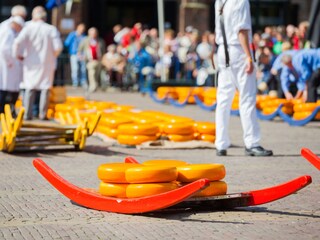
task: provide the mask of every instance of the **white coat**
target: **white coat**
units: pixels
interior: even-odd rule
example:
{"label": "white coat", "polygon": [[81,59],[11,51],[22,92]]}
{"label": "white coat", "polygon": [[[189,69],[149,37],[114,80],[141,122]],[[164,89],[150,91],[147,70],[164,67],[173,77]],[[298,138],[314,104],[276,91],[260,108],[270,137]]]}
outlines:
{"label": "white coat", "polygon": [[260,136],[260,131],[256,114],[256,83],[255,70],[250,74],[246,73],[247,58],[238,38],[238,34],[240,30],[248,30],[249,34],[249,42],[251,39],[251,21],[249,0],[227,0],[223,12],[229,56],[230,56],[230,67],[226,67],[225,55],[222,35],[220,26],[219,11],[220,7],[225,0],[217,0],[215,5],[216,13],[216,41],[219,46],[217,57],[219,71],[217,99],[216,120],[216,148],[220,150],[228,148],[231,144],[228,130],[231,105],[236,90],[238,90],[240,95],[239,104],[240,115],[243,131],[243,137],[246,148],[250,148],[259,146]]}
{"label": "white coat", "polygon": [[61,51],[63,46],[60,38],[60,34],[56,27],[48,24],[41,20],[36,21],[30,21],[19,34],[14,43],[14,53],[17,57],[21,56],[24,58],[23,63],[23,83],[25,89],[29,89],[44,90],[52,87],[53,83],[57,57]]}
{"label": "white coat", "polygon": [[18,92],[20,83],[22,80],[22,66],[21,61],[17,60],[14,56],[12,50],[13,42],[17,35],[17,33],[10,27],[6,26],[0,29],[0,36],[3,36],[0,40],[0,90],[14,92]]}

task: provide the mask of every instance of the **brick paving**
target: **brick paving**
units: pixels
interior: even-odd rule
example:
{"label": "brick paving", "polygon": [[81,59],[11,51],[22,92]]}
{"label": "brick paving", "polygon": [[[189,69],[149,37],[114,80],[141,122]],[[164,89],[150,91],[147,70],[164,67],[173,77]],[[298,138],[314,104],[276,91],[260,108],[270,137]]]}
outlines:
{"label": "brick paving", "polygon": [[[242,133],[239,117],[231,117],[230,130],[232,141],[235,147],[229,150],[227,157],[216,157],[213,149],[182,150],[140,150],[118,146],[112,146],[94,137],[90,137],[84,152],[75,152],[72,148],[46,151],[21,152],[13,154],[0,153],[0,239],[162,239],[309,239],[319,239],[320,229],[320,172],[299,155],[301,147],[308,147],[320,156],[320,122],[313,122],[303,127],[292,127],[278,119],[270,122],[260,121],[263,139],[261,143],[264,147],[273,149],[275,157],[266,158],[246,157],[243,150]],[[99,183],[96,173],[97,168],[101,163],[122,161],[125,156],[133,156],[142,161],[149,159],[179,159],[194,163],[216,162],[225,164],[227,172],[228,193],[264,188],[287,181],[302,175],[312,175],[313,183],[296,194],[275,202],[259,206],[227,211],[172,211],[156,212],[138,215],[127,215],[103,212],[87,209],[73,204],[49,184],[32,166],[32,159],[40,158],[67,180],[81,187],[97,188]],[[154,103],[148,96],[144,97],[136,93],[98,92],[88,97],[98,100],[112,101],[121,104],[133,105],[140,109],[153,109],[190,117],[196,120],[214,121],[214,114],[200,109],[196,106],[181,108]],[[82,91],[69,89],[69,95],[81,95]]]}

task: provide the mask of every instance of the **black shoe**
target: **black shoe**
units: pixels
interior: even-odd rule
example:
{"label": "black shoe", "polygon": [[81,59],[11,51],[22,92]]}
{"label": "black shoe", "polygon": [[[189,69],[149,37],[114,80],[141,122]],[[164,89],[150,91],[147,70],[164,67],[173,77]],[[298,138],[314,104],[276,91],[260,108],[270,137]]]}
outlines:
{"label": "black shoe", "polygon": [[217,148],[216,153],[216,155],[219,156],[227,156],[227,150],[221,149],[223,150],[218,150]]}
{"label": "black shoe", "polygon": [[270,150],[267,150],[260,146],[256,147],[253,147],[249,149],[247,148],[245,148],[245,155],[250,156],[272,156],[273,154],[274,153]]}

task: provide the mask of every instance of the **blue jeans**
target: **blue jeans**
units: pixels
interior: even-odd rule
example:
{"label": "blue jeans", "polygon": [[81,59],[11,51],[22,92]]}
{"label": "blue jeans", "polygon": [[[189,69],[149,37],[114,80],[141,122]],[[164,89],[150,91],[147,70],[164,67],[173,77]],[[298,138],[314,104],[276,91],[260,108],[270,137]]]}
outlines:
{"label": "blue jeans", "polygon": [[73,86],[79,86],[79,82],[81,86],[87,86],[87,78],[86,65],[85,61],[81,61],[79,60],[77,55],[71,55],[70,58],[71,71],[72,83]]}

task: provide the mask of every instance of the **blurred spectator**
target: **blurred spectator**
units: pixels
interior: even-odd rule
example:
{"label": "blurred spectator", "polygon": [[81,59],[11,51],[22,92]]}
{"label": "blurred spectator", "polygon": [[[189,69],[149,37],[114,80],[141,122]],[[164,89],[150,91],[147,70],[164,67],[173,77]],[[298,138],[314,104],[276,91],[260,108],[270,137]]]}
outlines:
{"label": "blurred spectator", "polygon": [[21,61],[15,58],[12,52],[13,43],[15,39],[23,27],[24,25],[24,19],[19,16],[12,17],[8,28],[0,28],[0,34],[2,37],[0,41],[0,113],[4,112],[4,104],[10,104],[14,114],[15,113],[14,108],[15,103],[18,98],[19,94],[19,86],[22,80],[22,66]]}
{"label": "blurred spectator", "polygon": [[99,38],[99,34],[97,29],[93,27],[88,30],[88,36],[84,38],[82,42],[80,44],[78,51],[78,55],[81,60],[85,60],[86,62],[87,70],[88,72],[89,88],[88,87],[89,92],[93,92],[97,89],[100,78],[101,68],[101,61],[102,57],[105,52],[105,44],[103,40],[104,39]]}
{"label": "blurred spectator", "polygon": [[87,88],[87,79],[86,64],[84,60],[79,58],[78,54],[78,50],[80,43],[85,37],[85,29],[86,29],[85,25],[81,23],[77,26],[76,30],[69,33],[64,43],[65,47],[67,47],[69,51],[70,59],[71,72],[72,82],[72,86],[76,87],[81,86],[85,88]]}
{"label": "blurred spectator", "polygon": [[59,33],[56,27],[50,25],[45,22],[47,14],[44,8],[40,6],[33,8],[32,15],[32,19],[21,32],[14,42],[14,52],[18,59],[23,60],[23,75],[25,87],[24,102],[23,104],[26,110],[25,119],[30,120],[33,118],[32,111],[32,107],[35,101],[36,90],[41,90],[39,106],[39,117],[41,120],[45,120],[49,102],[50,87],[52,87],[54,78],[54,72],[56,68],[56,62],[58,56],[62,50],[62,44]]}
{"label": "blurred spectator", "polygon": [[316,91],[320,84],[320,49],[306,49],[300,51],[295,55],[293,57],[289,55],[284,55],[281,60],[284,65],[281,74],[281,86],[287,100],[294,99],[302,98],[308,102],[317,102],[317,93]]}
{"label": "blurred spectator", "polygon": [[137,77],[138,89],[141,93],[146,93],[149,89],[154,72],[154,64],[152,58],[152,57],[146,50],[144,45],[139,40],[135,40],[135,53],[132,58],[131,58],[127,60],[132,63]]}
{"label": "blurred spectator", "polygon": [[10,27],[10,24],[13,19],[13,17],[18,16],[22,17],[25,20],[27,16],[27,11],[25,7],[21,5],[16,5],[12,7],[11,12],[11,16],[10,18],[6,20],[1,23],[0,24],[0,29],[4,27]]}
{"label": "blurred spectator", "polygon": [[111,86],[116,87],[122,88],[123,86],[123,81],[122,83],[124,69],[125,65],[125,59],[121,52],[123,50],[122,49],[121,45],[117,46],[114,44],[112,44],[107,47],[107,51],[104,55],[102,59],[102,64],[104,67],[108,75],[110,83]]}

